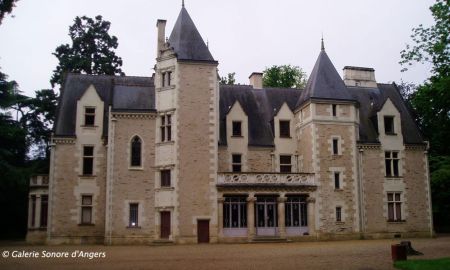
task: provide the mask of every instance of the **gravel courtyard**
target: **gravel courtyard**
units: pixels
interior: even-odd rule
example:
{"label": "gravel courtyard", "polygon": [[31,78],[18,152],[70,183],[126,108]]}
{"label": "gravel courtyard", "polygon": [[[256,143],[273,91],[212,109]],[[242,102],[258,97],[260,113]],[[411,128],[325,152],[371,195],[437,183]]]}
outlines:
{"label": "gravel courtyard", "polygon": [[[400,239],[393,240],[365,240],[321,242],[283,243],[240,244],[214,244],[158,246],[28,246],[15,243],[0,242],[0,251],[3,255],[0,259],[0,269],[162,269],[283,269],[358,269],[362,270],[377,269],[393,269],[390,252],[391,244],[398,243]],[[412,239],[412,244],[415,249],[424,253],[424,256],[415,256],[408,259],[450,257],[450,235],[433,239]],[[83,257],[71,258],[72,254],[80,255],[76,250],[86,252],[98,252],[100,257],[103,251],[106,258],[92,258]],[[69,253],[69,258],[42,258],[41,255],[50,252]],[[14,250],[17,257],[18,252],[27,251],[31,254],[40,254],[40,258],[12,258]],[[9,258],[4,258],[6,253]]]}

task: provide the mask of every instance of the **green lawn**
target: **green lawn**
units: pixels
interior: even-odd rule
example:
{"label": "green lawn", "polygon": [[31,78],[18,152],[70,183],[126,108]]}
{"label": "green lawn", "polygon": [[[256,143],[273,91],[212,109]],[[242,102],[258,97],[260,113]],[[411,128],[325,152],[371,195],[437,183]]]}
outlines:
{"label": "green lawn", "polygon": [[426,260],[416,260],[398,261],[394,263],[394,267],[404,270],[449,270],[450,268],[450,258],[440,258],[442,259]]}

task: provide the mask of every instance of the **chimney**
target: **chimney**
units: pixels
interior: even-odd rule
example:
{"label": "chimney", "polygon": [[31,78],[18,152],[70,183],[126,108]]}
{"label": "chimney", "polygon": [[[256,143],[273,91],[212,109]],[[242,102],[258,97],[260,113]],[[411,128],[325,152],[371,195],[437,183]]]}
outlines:
{"label": "chimney", "polygon": [[249,77],[250,85],[252,85],[254,89],[262,89],[263,84],[262,81],[263,73],[257,72],[253,72]]}
{"label": "chimney", "polygon": [[343,76],[344,82],[346,86],[369,87],[377,87],[377,83],[375,79],[375,71],[373,68],[359,67],[349,66],[345,66],[343,70]]}
{"label": "chimney", "polygon": [[163,50],[165,42],[165,32],[166,20],[158,19],[156,24],[158,33],[157,42],[157,57],[160,57],[161,55],[161,51]]}

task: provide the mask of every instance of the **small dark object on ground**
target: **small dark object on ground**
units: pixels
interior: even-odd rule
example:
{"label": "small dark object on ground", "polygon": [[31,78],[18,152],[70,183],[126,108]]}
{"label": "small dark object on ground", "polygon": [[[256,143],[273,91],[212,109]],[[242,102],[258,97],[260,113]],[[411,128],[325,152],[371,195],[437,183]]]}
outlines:
{"label": "small dark object on ground", "polygon": [[406,246],[399,244],[395,244],[391,245],[391,255],[393,262],[407,260],[407,257]]}
{"label": "small dark object on ground", "polygon": [[400,245],[404,246],[406,247],[406,251],[407,255],[408,256],[423,255],[423,253],[415,250],[412,248],[411,241],[403,241],[399,243],[401,244]]}

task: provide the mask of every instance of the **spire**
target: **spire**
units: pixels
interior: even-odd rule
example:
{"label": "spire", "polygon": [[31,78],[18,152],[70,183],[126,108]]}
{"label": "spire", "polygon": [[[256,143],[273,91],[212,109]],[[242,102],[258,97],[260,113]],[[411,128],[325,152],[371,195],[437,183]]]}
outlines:
{"label": "spire", "polygon": [[184,0],[182,0],[182,6],[184,9],[185,5]]}
{"label": "spire", "polygon": [[321,45],[321,51],[325,51],[324,43],[323,34],[322,32]]}
{"label": "spire", "polygon": [[354,100],[334,66],[326,53],[324,49],[323,40],[322,42],[322,50],[321,50],[314,67],[310,75],[305,89],[303,90],[297,103],[297,107],[301,106],[305,102],[311,99],[334,100],[343,100],[350,101]]}
{"label": "spire", "polygon": [[216,62],[209,51],[208,47],[205,43],[197,29],[189,14],[184,6],[184,0],[183,5],[169,38],[169,43],[172,48],[177,55],[178,60],[199,61],[209,61]]}

